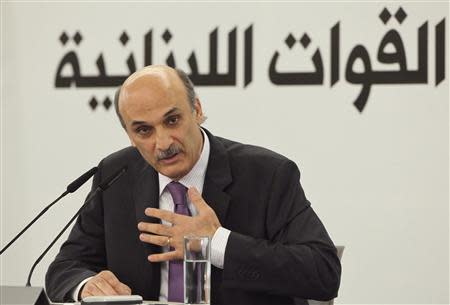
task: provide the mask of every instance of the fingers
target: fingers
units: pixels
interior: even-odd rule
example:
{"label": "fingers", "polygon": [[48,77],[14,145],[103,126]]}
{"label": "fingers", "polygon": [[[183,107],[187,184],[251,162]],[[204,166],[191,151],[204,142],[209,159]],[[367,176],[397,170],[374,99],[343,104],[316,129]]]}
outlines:
{"label": "fingers", "polygon": [[195,187],[191,187],[188,191],[188,195],[191,201],[195,206],[198,212],[197,219],[198,221],[197,232],[193,232],[197,235],[202,236],[206,235],[212,238],[212,237],[221,225],[216,214],[213,209],[209,206]]}
{"label": "fingers", "polygon": [[194,205],[199,213],[199,215],[204,208],[205,210],[205,207],[209,207],[202,197],[201,195],[195,187],[191,187],[188,191],[188,195],[190,200]]}
{"label": "fingers", "polygon": [[102,275],[105,279],[114,289],[119,295],[130,295],[131,293],[131,289],[126,285],[120,282],[114,274],[110,271],[103,271],[98,274],[102,274]]}
{"label": "fingers", "polygon": [[175,225],[187,217],[187,216],[174,213],[173,212],[159,209],[152,208],[148,208],[146,209],[145,210],[145,214],[148,216],[158,218],[165,221]]}
{"label": "fingers", "polygon": [[106,295],[105,293],[94,284],[89,281],[84,285],[84,286],[81,293],[81,298],[84,298],[90,296],[97,296]]}
{"label": "fingers", "polygon": [[162,262],[166,261],[183,259],[183,252],[178,250],[174,251],[173,251],[157,254],[153,254],[147,257],[150,262]]}
{"label": "fingers", "polygon": [[152,262],[160,262],[172,260],[183,259],[183,237],[188,235],[209,236],[213,236],[217,229],[221,226],[216,214],[212,209],[204,200],[196,188],[192,187],[188,190],[189,197],[199,213],[193,217],[174,213],[169,211],[152,208],[144,209],[147,216],[158,218],[172,224],[173,225],[166,225],[158,223],[152,223],[140,222],[137,227],[141,232],[139,238],[141,241],[159,246],[168,246],[169,237],[171,250],[175,250],[169,252],[150,255],[147,259]]}
{"label": "fingers", "polygon": [[116,286],[116,291],[117,291],[121,292],[118,294],[123,295],[131,295],[131,291],[132,292],[130,287],[125,284],[120,282],[118,286],[117,288]]}
{"label": "fingers", "polygon": [[154,244],[160,246],[173,246],[173,242],[172,238],[167,236],[163,236],[147,234],[142,233],[139,237],[141,241],[148,243]]}
{"label": "fingers", "polygon": [[83,286],[81,294],[82,298],[89,296],[115,295],[131,295],[131,289],[126,285],[120,282],[117,278],[112,272],[108,271],[103,271],[98,274],[92,278]]}
{"label": "fingers", "polygon": [[138,225],[138,229],[143,232],[146,232],[155,234],[159,235],[172,236],[172,227],[167,225],[152,223],[140,222]]}

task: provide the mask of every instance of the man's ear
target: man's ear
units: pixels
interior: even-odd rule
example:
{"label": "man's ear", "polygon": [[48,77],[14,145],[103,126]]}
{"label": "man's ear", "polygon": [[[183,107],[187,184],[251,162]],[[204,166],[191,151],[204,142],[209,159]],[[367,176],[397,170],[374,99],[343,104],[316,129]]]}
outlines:
{"label": "man's ear", "polygon": [[199,125],[203,123],[205,121],[205,117],[203,113],[201,104],[200,100],[196,97],[195,101],[194,102],[194,108],[196,120]]}

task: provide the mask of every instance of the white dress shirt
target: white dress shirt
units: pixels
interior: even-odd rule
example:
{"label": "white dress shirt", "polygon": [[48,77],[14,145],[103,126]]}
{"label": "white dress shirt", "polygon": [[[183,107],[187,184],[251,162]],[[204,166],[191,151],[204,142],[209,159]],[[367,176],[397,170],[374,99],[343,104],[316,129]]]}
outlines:
{"label": "white dress shirt", "polygon": [[[187,188],[194,187],[202,194],[210,151],[210,142],[205,132],[201,129],[204,141],[202,151],[199,159],[189,173],[178,181]],[[211,241],[211,264],[218,268],[223,269],[225,250],[230,231],[222,227],[220,227],[215,233]],[[172,197],[166,187],[172,180],[172,179],[163,175],[159,174],[159,208],[165,210],[174,211],[174,205]],[[169,262],[161,262],[161,273],[160,294],[159,301],[167,302],[168,293],[168,272]],[[79,291],[83,286],[91,277],[89,277],[81,282],[72,292],[72,296],[73,300],[78,300]],[[192,216],[194,216],[198,214],[196,209],[192,202],[191,203],[188,197],[188,207]],[[170,249],[167,247],[163,247],[163,252],[166,252]],[[168,223],[162,220],[162,223],[167,225]]]}
{"label": "white dress shirt", "polygon": [[[187,188],[194,187],[202,194],[210,151],[210,142],[205,132],[201,129],[204,141],[202,151],[199,159],[189,173],[178,181]],[[220,227],[214,235],[211,241],[211,264],[219,268],[223,269],[225,250],[230,231],[222,227]],[[160,191],[159,204],[159,208],[165,210],[174,211],[174,205],[172,197],[166,187],[172,180],[171,178],[159,174],[159,185]],[[168,271],[169,263],[164,261],[161,265],[161,272],[160,301],[167,301],[168,289]],[[197,210],[191,201],[187,197],[189,210],[192,216],[197,215]],[[168,247],[163,247],[164,252],[169,251]],[[168,222],[162,221],[163,224],[169,224]]]}

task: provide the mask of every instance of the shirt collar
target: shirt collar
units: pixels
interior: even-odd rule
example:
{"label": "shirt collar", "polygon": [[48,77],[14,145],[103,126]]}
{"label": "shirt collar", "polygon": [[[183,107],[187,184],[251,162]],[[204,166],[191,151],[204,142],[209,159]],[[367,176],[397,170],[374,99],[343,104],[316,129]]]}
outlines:
{"label": "shirt collar", "polygon": [[[178,182],[182,184],[188,188],[192,187],[196,187],[199,192],[202,193],[205,176],[210,152],[210,143],[208,137],[204,131],[204,130],[200,128],[203,138],[203,146],[202,151],[200,157],[189,173],[180,179]],[[159,195],[161,196],[165,188],[169,183],[173,181],[172,179],[159,173],[158,172],[159,182]]]}

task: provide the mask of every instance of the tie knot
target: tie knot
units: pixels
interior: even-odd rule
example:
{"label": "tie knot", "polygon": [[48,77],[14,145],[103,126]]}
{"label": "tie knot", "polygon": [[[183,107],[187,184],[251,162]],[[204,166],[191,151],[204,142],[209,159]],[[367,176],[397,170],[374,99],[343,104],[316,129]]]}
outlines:
{"label": "tie knot", "polygon": [[171,195],[173,199],[175,205],[186,205],[186,196],[187,188],[180,183],[179,182],[171,181],[167,186],[167,188]]}

